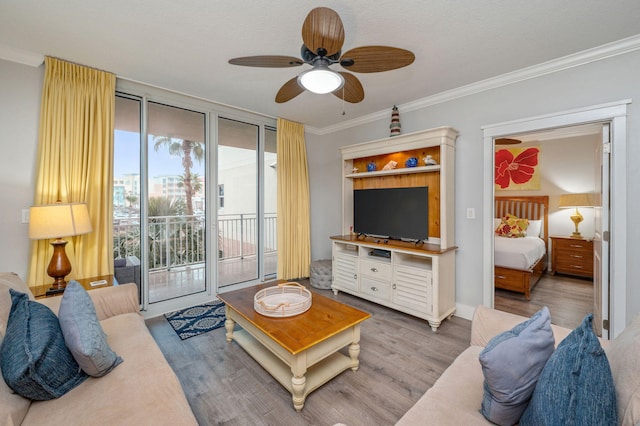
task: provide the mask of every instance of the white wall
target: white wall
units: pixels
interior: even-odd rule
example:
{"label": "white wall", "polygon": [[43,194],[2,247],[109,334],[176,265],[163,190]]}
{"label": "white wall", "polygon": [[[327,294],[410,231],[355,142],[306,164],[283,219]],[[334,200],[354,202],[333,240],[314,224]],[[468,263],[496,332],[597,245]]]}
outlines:
{"label": "white wall", "polygon": [[0,161],[0,231],[4,241],[0,246],[0,271],[14,271],[26,280],[30,242],[28,238],[28,224],[21,224],[21,210],[29,208],[33,202],[33,190],[35,179],[35,162],[37,147],[40,102],[43,74],[43,67],[37,68],[0,60],[0,142],[2,146],[2,155]]}
{"label": "white wall", "polygon": [[[482,303],[482,269],[483,221],[482,214],[484,202],[491,202],[489,195],[483,193],[483,126],[627,99],[640,100],[640,85],[637,80],[640,69],[640,51],[630,53],[482,92],[409,112],[400,111],[402,131],[406,133],[445,125],[455,127],[460,133],[456,143],[456,214],[456,238],[458,246],[456,272],[456,300],[459,305],[471,308]],[[391,108],[395,102],[389,97],[389,118],[324,135],[307,134],[307,144],[310,168],[312,211],[312,259],[330,258],[330,243],[328,237],[340,231],[340,163],[338,147],[388,137]],[[633,185],[640,180],[640,155],[640,107],[637,102],[629,105],[627,154],[628,174],[627,202],[629,223],[640,206],[640,193]],[[627,253],[627,277],[640,276],[640,246],[635,243],[640,232],[633,222],[628,224],[629,233]],[[640,309],[640,288],[631,281],[628,285],[626,318],[630,320]],[[468,207],[476,208],[476,219],[466,219],[465,212]]]}
{"label": "white wall", "polygon": [[[524,143],[516,147],[538,146],[541,150],[540,157],[541,184],[540,190],[532,191],[518,191],[500,190],[496,191],[495,196],[540,195],[549,195],[549,236],[568,236],[576,229],[569,216],[575,211],[571,209],[558,209],[560,194],[571,193],[591,193],[595,191],[595,179],[600,177],[595,175],[596,165],[595,152],[601,136],[584,136],[560,139],[554,139],[533,143]],[[579,226],[580,233],[586,238],[593,238],[595,226],[594,209],[586,208],[579,210],[584,219]]]}

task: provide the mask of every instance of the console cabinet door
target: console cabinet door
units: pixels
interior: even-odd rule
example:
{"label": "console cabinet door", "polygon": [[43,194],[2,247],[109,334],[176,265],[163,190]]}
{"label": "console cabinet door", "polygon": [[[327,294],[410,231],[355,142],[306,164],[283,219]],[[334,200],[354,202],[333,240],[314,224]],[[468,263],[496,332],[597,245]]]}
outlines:
{"label": "console cabinet door", "polygon": [[403,266],[395,266],[394,279],[395,288],[393,294],[393,302],[398,305],[407,308],[416,313],[432,315],[432,272],[422,269]]}
{"label": "console cabinet door", "polygon": [[333,261],[333,281],[332,286],[338,289],[355,291],[359,291],[358,278],[358,258],[355,256],[335,253]]}

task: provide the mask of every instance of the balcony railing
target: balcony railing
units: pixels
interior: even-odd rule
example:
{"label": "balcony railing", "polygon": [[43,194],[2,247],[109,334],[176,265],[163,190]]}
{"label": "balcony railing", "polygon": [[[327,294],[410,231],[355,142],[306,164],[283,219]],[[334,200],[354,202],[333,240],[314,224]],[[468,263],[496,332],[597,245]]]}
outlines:
{"label": "balcony railing", "polygon": [[[148,253],[149,271],[156,271],[204,263],[206,230],[204,215],[183,216],[160,216],[150,217],[148,223],[149,230]],[[241,259],[257,256],[257,219],[255,214],[229,214],[218,216],[218,260]],[[139,217],[114,220],[114,258],[126,258],[130,256],[141,258],[140,243],[140,228]],[[276,213],[268,213],[264,218],[265,254],[273,253],[277,250],[276,237]]]}

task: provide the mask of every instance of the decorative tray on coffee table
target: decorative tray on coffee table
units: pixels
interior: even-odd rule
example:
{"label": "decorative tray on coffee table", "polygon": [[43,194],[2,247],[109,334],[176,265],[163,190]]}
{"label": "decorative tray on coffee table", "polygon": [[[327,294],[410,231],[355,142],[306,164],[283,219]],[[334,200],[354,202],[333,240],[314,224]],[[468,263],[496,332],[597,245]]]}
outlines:
{"label": "decorative tray on coffee table", "polygon": [[298,315],[304,313],[311,307],[312,299],[312,293],[299,283],[293,282],[285,282],[272,287],[268,287],[258,291],[254,297],[254,310],[260,314],[271,317],[288,317]]}

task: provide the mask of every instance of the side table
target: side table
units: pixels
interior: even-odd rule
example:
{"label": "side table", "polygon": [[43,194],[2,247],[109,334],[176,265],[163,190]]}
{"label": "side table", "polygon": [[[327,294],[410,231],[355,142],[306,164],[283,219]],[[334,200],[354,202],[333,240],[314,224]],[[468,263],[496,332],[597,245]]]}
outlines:
{"label": "side table", "polygon": [[593,265],[594,261],[593,246],[593,241],[588,239],[559,236],[551,236],[551,274],[559,273],[578,276],[593,279]]}
{"label": "side table", "polygon": [[[82,285],[87,291],[98,288],[119,285],[113,275],[105,275],[101,276],[79,279],[75,280]],[[47,291],[51,288],[51,284],[43,284],[30,288],[35,298],[37,299],[64,294],[62,292],[55,294],[47,295]]]}

